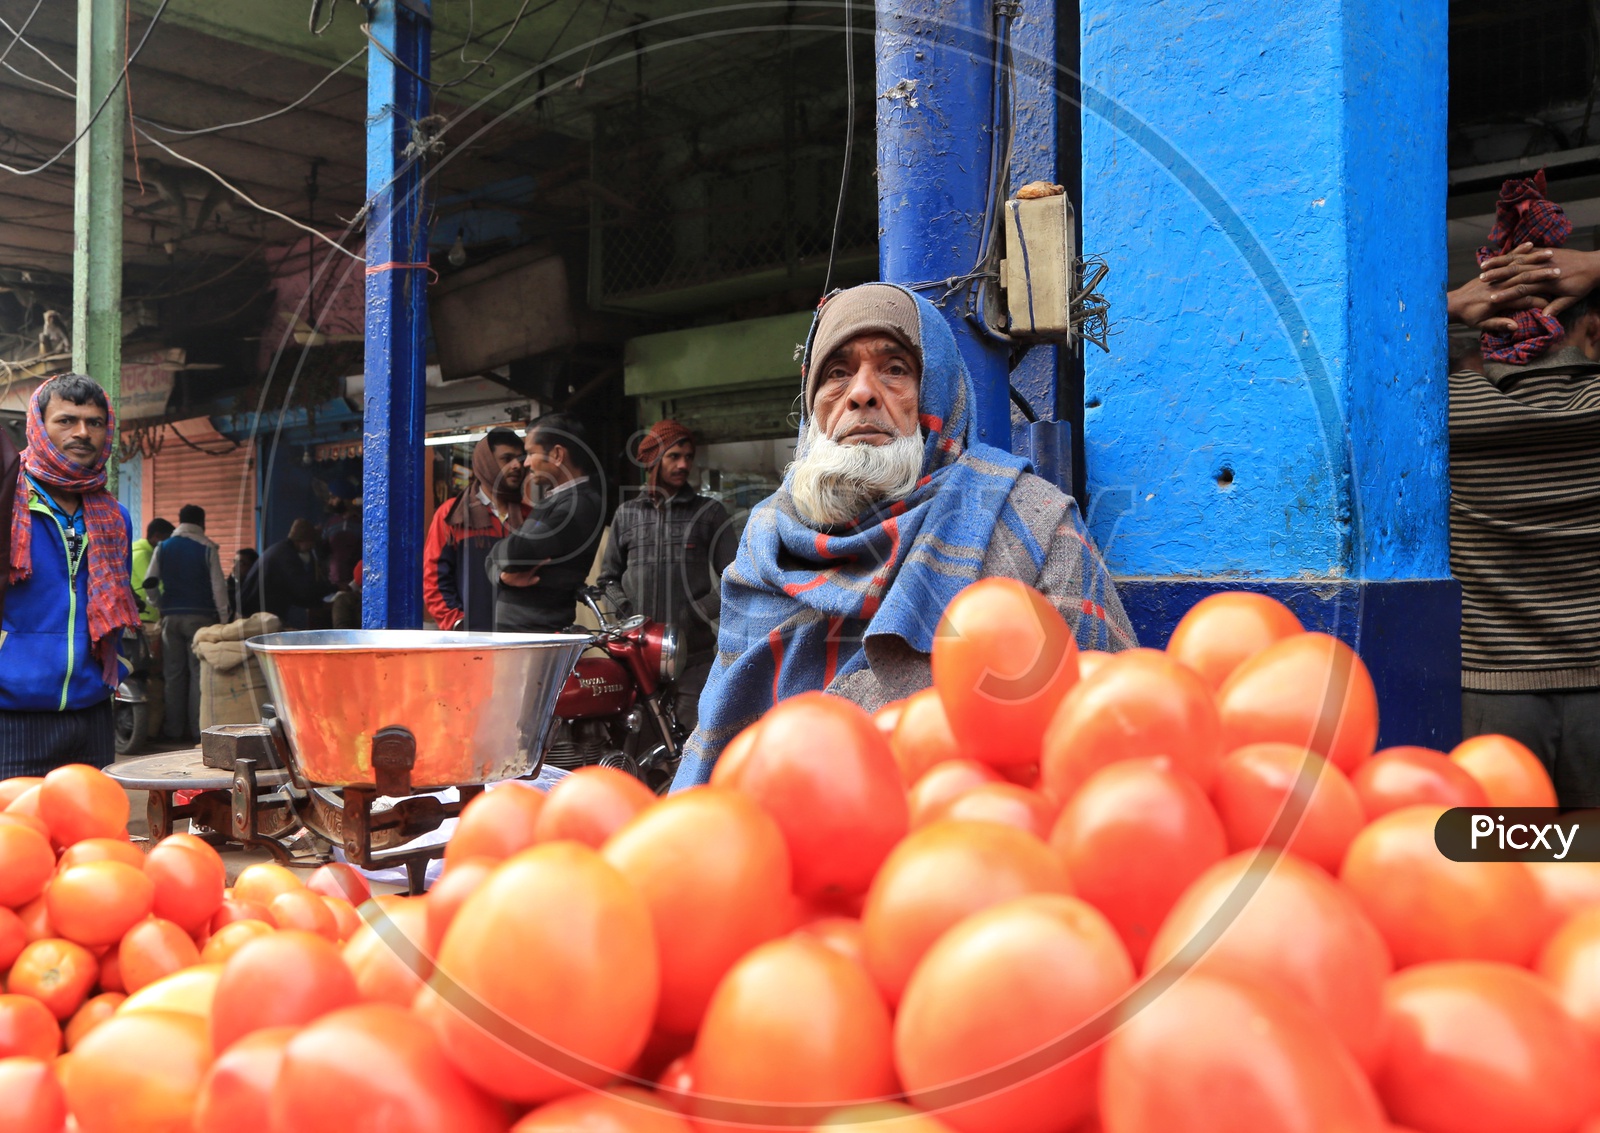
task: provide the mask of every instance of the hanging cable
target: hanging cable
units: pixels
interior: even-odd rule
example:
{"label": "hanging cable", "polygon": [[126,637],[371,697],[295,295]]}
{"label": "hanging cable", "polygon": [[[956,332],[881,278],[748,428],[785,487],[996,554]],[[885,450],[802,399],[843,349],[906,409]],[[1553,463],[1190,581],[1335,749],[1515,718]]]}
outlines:
{"label": "hanging cable", "polygon": [[4,51],[0,53],[0,62],[4,61],[23,36],[27,29],[42,6],[44,0],[36,0],[35,4],[19,29],[13,29],[0,17],[0,26],[13,33],[13,38]]}
{"label": "hanging cable", "polygon": [[188,137],[204,135],[252,125],[272,119],[299,108],[330,81],[364,56],[365,49],[356,52],[323,77],[304,94],[292,102],[276,110],[248,119],[195,129],[181,129],[164,125],[149,119],[140,117],[138,121],[170,135]]}
{"label": "hanging cable", "polygon": [[843,163],[823,290],[824,297],[830,293],[838,248],[852,161],[856,112],[853,10],[853,0],[844,0],[844,30],[846,65],[847,111]]}

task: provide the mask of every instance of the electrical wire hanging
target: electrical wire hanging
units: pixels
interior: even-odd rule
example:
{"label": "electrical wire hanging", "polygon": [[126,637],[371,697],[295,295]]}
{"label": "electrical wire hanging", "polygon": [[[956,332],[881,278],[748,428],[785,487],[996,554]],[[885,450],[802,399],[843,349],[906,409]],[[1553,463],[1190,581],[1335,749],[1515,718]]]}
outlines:
{"label": "electrical wire hanging", "polygon": [[831,294],[833,278],[853,155],[856,108],[853,9],[853,0],[844,0],[844,31],[846,63],[847,110],[843,164],[823,289],[823,296]]}
{"label": "electrical wire hanging", "polygon": [[0,55],[0,62],[4,61],[22,38],[43,4],[43,0],[36,0],[35,4],[19,29],[13,29],[0,17],[0,24],[5,30],[13,32],[13,38]]}
{"label": "electrical wire hanging", "polygon": [[204,135],[252,125],[272,119],[299,108],[330,81],[364,56],[366,51],[361,48],[327,74],[295,101],[273,111],[248,119],[194,129],[181,129],[164,125],[144,117],[139,117],[135,120],[170,135],[188,137]]}

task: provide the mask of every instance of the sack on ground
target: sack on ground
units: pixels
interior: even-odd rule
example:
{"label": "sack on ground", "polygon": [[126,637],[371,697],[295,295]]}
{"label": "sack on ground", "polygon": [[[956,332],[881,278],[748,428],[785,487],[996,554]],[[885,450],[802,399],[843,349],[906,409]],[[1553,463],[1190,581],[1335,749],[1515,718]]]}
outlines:
{"label": "sack on ground", "polygon": [[269,612],[233,622],[206,627],[196,632],[193,647],[200,664],[200,725],[202,729],[216,725],[259,723],[262,705],[268,701],[267,687],[260,666],[245,644],[246,639],[266,633],[278,632],[280,620]]}

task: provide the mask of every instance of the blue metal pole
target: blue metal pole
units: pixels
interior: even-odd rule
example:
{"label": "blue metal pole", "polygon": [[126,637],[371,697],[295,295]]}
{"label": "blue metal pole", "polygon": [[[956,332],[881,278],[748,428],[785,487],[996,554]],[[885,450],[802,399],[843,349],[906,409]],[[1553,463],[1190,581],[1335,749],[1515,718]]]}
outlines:
{"label": "blue metal pole", "polygon": [[[991,114],[993,87],[992,0],[877,0],[876,61],[880,272],[886,282],[912,283],[966,275],[976,267],[988,189],[992,135]],[[979,439],[1004,450],[1011,446],[1007,350],[981,337],[964,316],[963,290],[944,307],[976,386]],[[943,289],[923,292],[936,299]]]}
{"label": "blue metal pole", "polygon": [[362,622],[365,628],[416,628],[422,625],[423,461],[426,301],[428,231],[421,186],[421,158],[405,156],[416,123],[429,114],[430,95],[423,78],[429,74],[430,21],[416,11],[428,0],[379,0],[371,14],[371,44],[368,55],[367,195],[365,335]]}

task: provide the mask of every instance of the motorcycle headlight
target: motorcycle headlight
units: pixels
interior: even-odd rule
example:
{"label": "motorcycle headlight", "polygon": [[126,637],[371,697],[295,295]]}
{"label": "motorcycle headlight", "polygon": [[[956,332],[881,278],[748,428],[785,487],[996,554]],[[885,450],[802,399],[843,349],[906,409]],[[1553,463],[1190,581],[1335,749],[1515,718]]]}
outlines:
{"label": "motorcycle headlight", "polygon": [[675,626],[668,625],[664,629],[660,641],[660,671],[663,681],[675,681],[681,676],[684,666],[685,657],[680,645],[678,632]]}

